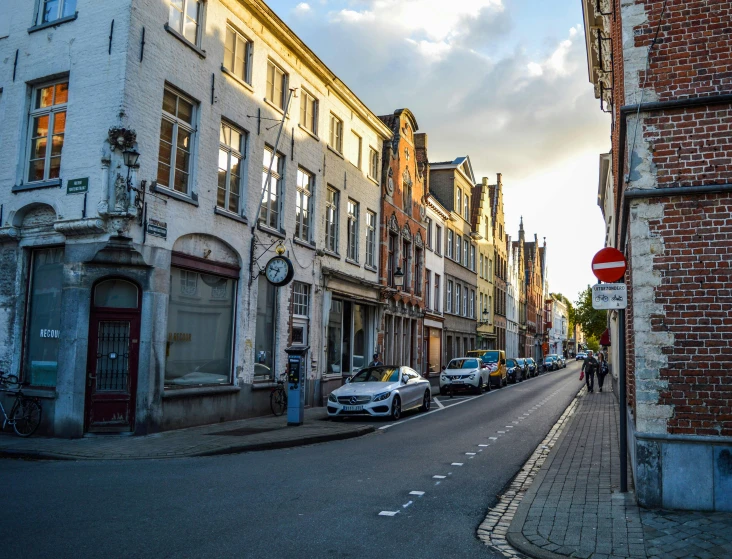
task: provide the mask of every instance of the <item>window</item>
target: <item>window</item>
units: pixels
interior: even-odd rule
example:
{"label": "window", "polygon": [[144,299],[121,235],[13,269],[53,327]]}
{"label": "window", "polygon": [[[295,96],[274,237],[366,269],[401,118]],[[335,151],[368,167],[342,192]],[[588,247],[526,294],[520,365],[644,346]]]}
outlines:
{"label": "window", "polygon": [[62,151],[64,141],[68,95],[68,80],[55,83],[45,84],[33,89],[32,109],[29,118],[29,131],[28,182],[34,182],[60,178],[60,171]]}
{"label": "window", "polygon": [[431,272],[429,269],[425,269],[425,306],[428,310],[431,308],[430,303],[430,299],[432,294],[431,291]]}
{"label": "window", "polygon": [[326,226],[325,239],[326,249],[334,253],[338,253],[338,221],[339,191],[329,187],[327,190],[326,203]]}
{"label": "window", "polygon": [[309,308],[310,294],[310,285],[297,281],[293,281],[293,314],[298,316],[309,317],[309,313],[310,307]]}
{"label": "window", "polygon": [[317,135],[318,104],[318,100],[307,91],[301,88],[300,125],[304,128]]}
{"label": "window", "polygon": [[194,45],[200,46],[200,24],[202,16],[203,4],[203,0],[170,0],[169,21],[169,26],[178,33]]}
{"label": "window", "polygon": [[343,153],[343,121],[332,113],[330,115],[329,146],[339,153]]}
{"label": "window", "polygon": [[31,255],[30,274],[30,283],[28,296],[25,358],[23,380],[34,386],[56,387],[59,343],[61,324],[61,299],[62,295],[64,248],[34,250]]}
{"label": "window", "polygon": [[452,259],[453,257],[453,238],[454,234],[453,231],[448,229],[447,234],[447,240],[446,253],[447,257]]}
{"label": "window", "polygon": [[452,311],[453,284],[452,280],[447,280],[446,289],[446,312],[451,313]]}
{"label": "window", "polygon": [[456,233],[455,238],[455,258],[454,258],[457,263],[461,263],[462,245],[462,237]]}
{"label": "window", "polygon": [[469,267],[469,242],[467,238],[467,237],[463,239],[463,259],[462,263],[464,267]]}
{"label": "window", "polygon": [[480,252],[479,259],[479,277],[484,278],[484,255]]}
{"label": "window", "polygon": [[168,307],[167,338],[167,356],[165,368],[165,385],[171,387],[210,384],[230,384],[232,376],[233,338],[236,279],[215,275],[205,272],[171,267],[171,290]]}
{"label": "window", "polygon": [[266,99],[278,108],[284,111],[286,101],[285,97],[287,90],[287,74],[280,67],[276,65],[270,60],[268,60],[267,69],[267,80]]}
{"label": "window", "polygon": [[470,246],[470,269],[475,272],[476,270],[476,251],[475,246],[471,245]]}
{"label": "window", "polygon": [[356,133],[352,131],[352,136],[351,140],[352,144],[351,149],[351,162],[359,169],[361,169],[362,163],[362,153],[363,141],[361,137]]}
{"label": "window", "polygon": [[462,207],[462,191],[459,187],[456,190],[456,202],[455,206],[456,212],[457,213],[459,214]]}
{"label": "window", "polygon": [[427,217],[426,220],[426,238],[427,242],[426,243],[428,248],[431,249],[433,248],[432,226],[432,222],[431,218]]}
{"label": "window", "polygon": [[397,267],[396,257],[397,258],[396,250],[397,236],[389,232],[388,243],[387,272],[388,286],[394,286],[394,279],[393,275]]}
{"label": "window", "polygon": [[417,296],[422,296],[423,287],[422,282],[423,252],[422,248],[416,247],[415,250],[415,287],[414,291]]}
{"label": "window", "polygon": [[311,239],[312,208],[312,196],[314,177],[312,174],[302,168],[298,168],[297,175],[296,209],[295,238],[309,243]]}
{"label": "window", "polygon": [[377,225],[375,212],[367,211],[366,220],[366,266],[374,268],[376,267],[375,257],[376,251],[376,229]]}
{"label": "window", "polygon": [[471,318],[475,318],[475,291],[471,289],[470,293],[469,306],[469,317]]}
{"label": "window", "polygon": [[460,315],[461,303],[461,286],[458,282],[455,285],[455,297],[454,310],[454,314],[459,315]]}
{"label": "window", "polygon": [[275,364],[275,356],[276,323],[275,319],[277,303],[276,292],[277,288],[269,282],[264,274],[260,274],[258,278],[257,311],[255,338],[255,353],[254,376],[257,380],[274,379]]}
{"label": "window", "polygon": [[464,316],[468,316],[468,289],[469,288],[465,287],[463,288],[462,315]]}
{"label": "window", "polygon": [[359,203],[349,198],[347,207],[348,213],[347,244],[347,258],[355,262],[358,262],[358,240],[359,218]]}
{"label": "window", "polygon": [[192,154],[195,131],[194,124],[195,120],[196,104],[189,99],[169,88],[165,88],[162,107],[162,113],[157,180],[157,184],[185,194],[189,194],[191,181]]}
{"label": "window", "polygon": [[[276,229],[280,229],[280,202],[282,195],[282,191],[284,164],[284,158],[281,153],[274,154],[272,149],[265,145],[263,160],[263,195],[259,220],[260,224]],[[271,179],[268,181],[268,172],[271,164]]]}
{"label": "window", "polygon": [[76,0],[39,0],[39,12],[38,14],[37,25],[41,25],[47,23],[63,18],[72,16],[75,14],[76,6]]}
{"label": "window", "polygon": [[437,225],[435,225],[435,251],[438,255],[441,254],[442,240],[442,230],[441,226]]}
{"label": "window", "polygon": [[469,201],[470,199],[467,193],[467,191],[464,197],[464,210],[463,214],[466,221],[470,221],[470,211],[469,207],[470,205]]}
{"label": "window", "polygon": [[435,274],[434,285],[434,309],[433,309],[436,313],[440,313],[440,304],[439,306],[440,298],[440,275]]}
{"label": "window", "polygon": [[402,258],[403,258],[404,288],[405,291],[409,291],[411,286],[412,277],[412,273],[411,269],[412,265],[412,248],[411,243],[405,240],[403,243]]}
{"label": "window", "polygon": [[251,71],[253,48],[253,43],[230,25],[227,25],[226,34],[224,60],[224,68],[229,72],[246,83],[251,84]]}
{"label": "window", "polygon": [[240,210],[241,185],[243,173],[242,162],[245,158],[246,134],[240,130],[222,121],[221,125],[218,170],[218,188],[217,203],[219,207],[238,214]]}
{"label": "window", "polygon": [[379,158],[378,151],[370,146],[369,164],[369,176],[374,180],[378,181]]}

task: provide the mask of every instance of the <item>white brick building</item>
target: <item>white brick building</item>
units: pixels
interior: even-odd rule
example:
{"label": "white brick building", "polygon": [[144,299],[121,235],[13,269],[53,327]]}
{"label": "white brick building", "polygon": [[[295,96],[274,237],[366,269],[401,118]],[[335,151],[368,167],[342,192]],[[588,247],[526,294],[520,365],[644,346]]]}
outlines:
{"label": "white brick building", "polygon": [[[311,346],[307,388],[309,401],[318,403],[373,351],[378,319],[377,248],[380,201],[380,153],[391,132],[260,0],[185,0],[182,13],[168,0],[68,0],[56,2],[10,0],[10,24],[0,44],[0,275],[0,369],[21,375],[43,399],[45,432],[61,436],[79,436],[88,431],[148,432],[268,413],[268,388],[285,363],[284,347],[299,343]],[[276,289],[259,273],[279,244],[294,264],[294,282]],[[294,90],[257,226],[253,228],[290,88]],[[133,190],[127,188],[123,151],[139,153],[139,166],[128,172]]]}

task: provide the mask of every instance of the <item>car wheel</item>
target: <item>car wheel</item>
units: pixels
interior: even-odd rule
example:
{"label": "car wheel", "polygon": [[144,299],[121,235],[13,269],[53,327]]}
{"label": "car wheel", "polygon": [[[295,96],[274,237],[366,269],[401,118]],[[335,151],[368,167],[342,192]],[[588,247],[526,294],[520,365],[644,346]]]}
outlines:
{"label": "car wheel", "polygon": [[431,396],[429,390],[426,390],[423,397],[423,403],[421,407],[420,408],[421,411],[425,412],[429,411],[431,403]]}
{"label": "car wheel", "polygon": [[393,400],[392,406],[391,415],[394,420],[399,420],[402,414],[401,411],[401,405],[399,397],[395,396]]}
{"label": "car wheel", "polygon": [[479,377],[477,386],[474,389],[475,393],[479,395],[482,394],[482,378],[480,378]]}

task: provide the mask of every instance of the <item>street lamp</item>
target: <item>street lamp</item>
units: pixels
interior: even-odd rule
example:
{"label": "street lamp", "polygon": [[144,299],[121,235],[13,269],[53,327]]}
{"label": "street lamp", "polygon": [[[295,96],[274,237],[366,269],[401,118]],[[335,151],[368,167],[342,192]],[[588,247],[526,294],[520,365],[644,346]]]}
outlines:
{"label": "street lamp", "polygon": [[397,291],[401,291],[404,283],[404,273],[401,269],[401,267],[397,267],[396,271],[393,273],[393,277],[394,285]]}
{"label": "street lamp", "polygon": [[483,312],[482,310],[483,322],[488,324],[489,320],[488,321],[489,313],[487,309],[488,308],[484,308]]}
{"label": "street lamp", "polygon": [[129,169],[137,166],[140,155],[136,150],[132,149],[127,149],[123,151],[124,163],[128,168],[129,173]]}

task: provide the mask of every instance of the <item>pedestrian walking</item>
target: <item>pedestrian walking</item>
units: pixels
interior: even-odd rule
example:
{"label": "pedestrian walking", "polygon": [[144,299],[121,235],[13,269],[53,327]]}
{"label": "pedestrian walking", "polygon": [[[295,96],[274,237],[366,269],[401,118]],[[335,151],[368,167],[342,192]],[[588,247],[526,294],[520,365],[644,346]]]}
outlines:
{"label": "pedestrian walking", "polygon": [[603,392],[603,385],[605,377],[608,374],[609,370],[608,364],[604,353],[599,351],[598,358],[598,367],[597,374],[598,380],[599,392]]}
{"label": "pedestrian walking", "polygon": [[599,361],[595,358],[592,350],[590,350],[587,357],[584,362],[582,366],[582,370],[585,374],[585,379],[587,387],[589,393],[594,393],[594,376],[595,372],[599,369]]}

